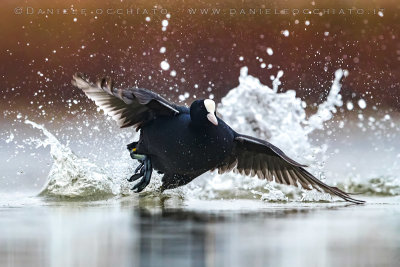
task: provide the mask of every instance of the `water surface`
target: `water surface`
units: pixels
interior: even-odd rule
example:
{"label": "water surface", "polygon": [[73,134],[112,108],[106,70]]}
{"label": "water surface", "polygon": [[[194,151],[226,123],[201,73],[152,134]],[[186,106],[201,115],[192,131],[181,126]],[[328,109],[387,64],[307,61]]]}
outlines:
{"label": "water surface", "polygon": [[22,197],[18,200],[2,197],[0,212],[0,266],[7,266],[247,266],[397,266],[400,262],[400,213],[399,198],[385,198],[369,197],[367,205],[353,205],[342,202],[328,203],[270,203],[248,200],[191,201],[187,202],[176,200],[171,204],[170,199],[154,198],[149,199],[146,195],[99,201],[56,201],[38,197]]}

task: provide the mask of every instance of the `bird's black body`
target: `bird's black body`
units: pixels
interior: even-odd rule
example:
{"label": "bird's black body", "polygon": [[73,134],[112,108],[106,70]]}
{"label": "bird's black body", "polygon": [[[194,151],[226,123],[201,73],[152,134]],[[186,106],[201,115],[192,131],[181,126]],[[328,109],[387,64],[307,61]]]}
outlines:
{"label": "bird's black body", "polygon": [[299,186],[308,190],[313,188],[336,195],[347,201],[360,204],[365,202],[353,198],[347,193],[337,188],[326,185],[306,170],[304,165],[298,163],[287,156],[279,149],[266,141],[237,133],[233,130],[222,120],[216,117],[214,101],[208,99],[194,101],[189,108],[173,104],[155,93],[145,89],[135,88],[119,89],[115,88],[110,78],[104,78],[93,84],[81,74],[75,74],[72,83],[79,88],[122,127],[136,126],[136,129],[141,131],[139,141],[127,145],[132,157],[140,162],[133,176],[128,180],[132,182],[142,178],[133,188],[140,192],[149,184],[153,168],[164,174],[162,181],[162,190],[175,188],[186,184],[202,174],[210,170],[218,169],[219,173],[227,172],[232,170],[243,175],[250,175],[288,185]]}
{"label": "bird's black body", "polygon": [[164,174],[163,185],[164,189],[176,187],[176,185],[184,185],[203,173],[209,170],[217,167],[228,158],[233,148],[234,131],[220,119],[217,127],[208,122],[196,123],[192,121],[189,112],[185,112],[173,117],[160,117],[150,122],[142,127],[139,141],[137,147],[137,153],[142,154],[149,155],[152,161],[153,167]]}

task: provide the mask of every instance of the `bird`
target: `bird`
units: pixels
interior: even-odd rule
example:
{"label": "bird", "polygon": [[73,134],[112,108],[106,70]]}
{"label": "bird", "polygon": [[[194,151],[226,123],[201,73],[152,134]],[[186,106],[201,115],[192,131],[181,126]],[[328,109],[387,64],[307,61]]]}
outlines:
{"label": "bird", "polygon": [[346,201],[357,204],[362,204],[366,201],[355,199],[349,194],[336,187],[330,186],[321,181],[305,169],[307,166],[299,163],[289,157],[280,149],[267,141],[239,133],[235,131],[217,115],[215,102],[210,99],[195,100],[189,107],[177,105],[154,92],[143,88],[134,87],[120,88],[115,87],[115,82],[108,76],[98,79],[95,83],[91,82],[85,74],[75,73],[71,84],[83,91],[88,98],[94,101],[97,106],[114,119],[121,128],[134,126],[140,133],[139,140],[127,145],[131,158],[139,161],[139,165],[128,181],[133,182],[140,179],[131,189],[137,192],[143,191],[150,182],[153,168],[163,175],[161,190],[173,189],[187,184],[200,175],[208,171],[217,170],[220,174],[232,171],[247,176],[253,176],[282,184],[300,187],[307,190],[315,189],[321,192],[325,192],[339,197]]}

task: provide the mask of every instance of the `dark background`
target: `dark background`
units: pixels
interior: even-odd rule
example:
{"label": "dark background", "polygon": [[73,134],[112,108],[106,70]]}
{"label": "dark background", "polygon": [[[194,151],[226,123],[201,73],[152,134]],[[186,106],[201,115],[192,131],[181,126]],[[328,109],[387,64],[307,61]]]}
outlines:
{"label": "dark background", "polygon": [[[93,78],[107,74],[113,77],[119,86],[136,85],[154,90],[175,101],[179,100],[178,96],[187,92],[191,93],[187,103],[193,100],[193,95],[205,98],[211,93],[218,100],[238,84],[239,69],[247,65],[250,74],[259,78],[264,83],[271,86],[270,76],[283,69],[282,90],[295,89],[298,95],[310,102],[318,102],[325,98],[328,92],[336,69],[341,68],[349,70],[350,75],[343,80],[342,94],[345,100],[364,98],[369,106],[400,111],[400,40],[400,1],[375,1],[369,4],[361,1],[225,1],[218,3],[206,1],[117,1],[113,5],[107,1],[3,1],[1,2],[0,47],[1,76],[0,85],[3,111],[16,110],[41,114],[46,110],[46,115],[63,116],[64,108],[85,107],[89,101],[84,98],[83,94],[70,85],[71,75],[78,70],[84,72]],[[254,15],[229,15],[230,8],[239,12],[241,8],[268,8],[293,9],[343,9],[346,14]],[[154,14],[97,15],[89,13],[97,9],[120,8],[124,10],[131,8],[150,11],[154,7],[159,10]],[[36,13],[40,10],[72,7],[80,10],[85,7],[87,15],[62,14],[46,15]],[[190,15],[187,8],[223,8],[220,15]],[[159,12],[162,7],[171,15],[168,27],[163,32],[161,22],[167,17]],[[171,67],[169,71],[162,71],[159,64],[166,59]],[[264,63],[273,65],[272,69],[261,68],[260,57]],[[33,7],[35,14],[26,14],[26,7]],[[354,8],[364,9],[364,15],[357,15]],[[14,14],[17,7],[23,7],[23,14]],[[273,56],[267,55],[266,47],[273,48]],[[177,76],[171,77],[170,70],[176,70]],[[383,17],[377,14],[379,8],[383,8]],[[166,47],[166,53],[160,53],[160,47]],[[285,30],[289,31],[288,38],[281,33]],[[82,104],[75,104],[70,100],[77,100]],[[147,15],[152,20],[146,21]]]}

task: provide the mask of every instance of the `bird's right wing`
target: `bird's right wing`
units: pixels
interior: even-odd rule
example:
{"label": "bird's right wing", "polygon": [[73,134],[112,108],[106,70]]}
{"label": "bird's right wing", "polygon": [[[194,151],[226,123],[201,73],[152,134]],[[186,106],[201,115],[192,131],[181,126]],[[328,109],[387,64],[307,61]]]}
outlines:
{"label": "bird's right wing", "polygon": [[83,91],[87,97],[94,101],[96,105],[113,118],[121,128],[127,127],[135,125],[138,130],[143,124],[160,116],[174,116],[180,113],[183,107],[180,107],[168,101],[159,95],[151,91],[145,89],[137,88],[118,89],[114,87],[113,81],[108,77],[98,80],[95,84],[90,82],[82,73],[76,73],[73,77],[72,84]]}
{"label": "bird's right wing", "polygon": [[224,165],[218,167],[218,172],[222,173],[233,170],[244,175],[258,176],[258,178],[276,182],[282,184],[297,186],[299,185],[303,188],[309,190],[313,188],[319,191],[324,191],[328,193],[333,194],[347,201],[361,205],[364,201],[352,198],[349,194],[335,187],[329,186],[318,179],[305,169],[306,166],[298,163],[287,156],[278,148],[266,141],[249,136],[239,134],[234,138],[235,148],[233,154],[227,160]]}

